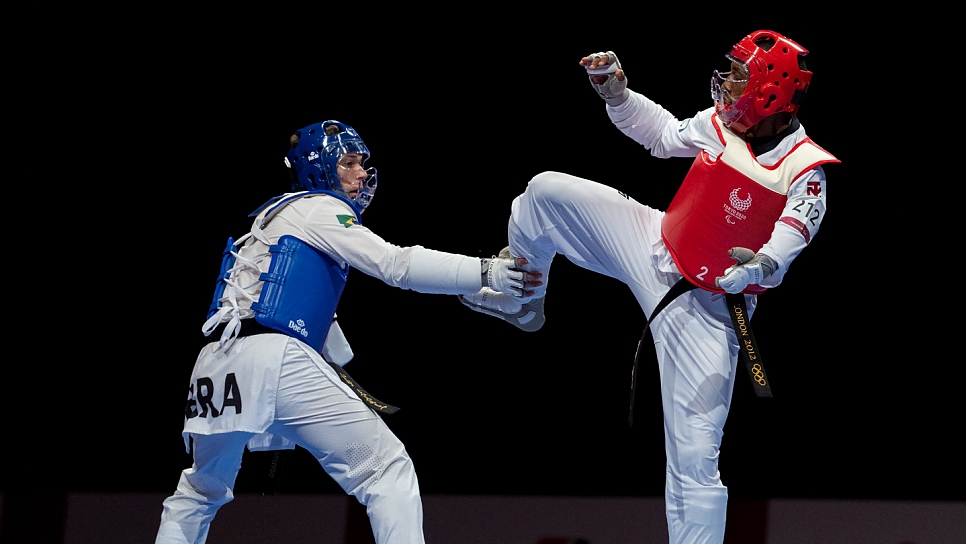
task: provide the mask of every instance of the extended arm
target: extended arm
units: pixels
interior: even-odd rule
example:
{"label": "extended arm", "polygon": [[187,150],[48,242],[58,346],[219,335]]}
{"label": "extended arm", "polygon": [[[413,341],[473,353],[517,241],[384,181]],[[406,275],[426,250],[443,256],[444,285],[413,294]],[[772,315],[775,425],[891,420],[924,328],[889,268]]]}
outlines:
{"label": "extended arm", "polygon": [[430,294],[474,294],[484,287],[518,296],[525,296],[532,281],[539,281],[533,274],[519,270],[516,259],[496,257],[485,259],[430,249],[417,245],[402,247],[390,243],[366,227],[350,219],[356,217],[345,203],[326,194],[298,199],[289,205],[302,218],[298,223],[288,221],[285,210],[265,226],[265,234],[275,239],[285,233],[293,234],[345,265],[382,281],[391,286]]}
{"label": "extended arm", "polygon": [[700,150],[720,148],[713,127],[709,124],[710,111],[699,112],[695,118],[680,121],[667,109],[645,96],[629,89],[627,77],[614,51],[605,51],[592,54],[581,58],[579,64],[585,67],[591,86],[606,104],[606,112],[613,124],[624,134],[650,151],[652,155],[659,158],[696,156]]}

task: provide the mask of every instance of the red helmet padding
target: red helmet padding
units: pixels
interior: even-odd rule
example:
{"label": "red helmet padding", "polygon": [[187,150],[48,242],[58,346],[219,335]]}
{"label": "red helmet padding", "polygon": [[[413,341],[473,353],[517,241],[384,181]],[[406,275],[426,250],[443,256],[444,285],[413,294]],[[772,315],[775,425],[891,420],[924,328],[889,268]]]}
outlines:
{"label": "red helmet padding", "polygon": [[[750,34],[733,46],[728,58],[745,64],[749,72],[748,82],[742,94],[729,107],[719,103],[716,109],[726,126],[743,132],[763,119],[781,110],[796,115],[813,73],[799,66],[799,58],[807,55],[808,51],[792,40],[777,32],[766,30],[759,30]],[[762,38],[771,38],[776,43],[766,51],[754,43]]]}

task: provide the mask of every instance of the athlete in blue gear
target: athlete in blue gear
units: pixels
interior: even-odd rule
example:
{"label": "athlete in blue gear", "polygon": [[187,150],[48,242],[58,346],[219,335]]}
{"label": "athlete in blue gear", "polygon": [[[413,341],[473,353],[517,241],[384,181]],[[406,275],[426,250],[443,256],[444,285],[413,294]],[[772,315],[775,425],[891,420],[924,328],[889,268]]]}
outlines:
{"label": "athlete in blue gear", "polygon": [[354,356],[336,319],[335,310],[352,267],[397,288],[436,294],[469,294],[485,287],[517,298],[533,294],[532,288],[541,285],[540,274],[521,271],[524,259],[494,258],[484,259],[432,250],[421,246],[399,247],[388,242],[361,224],[363,212],[371,202],[377,185],[376,170],[364,166],[371,153],[353,127],[337,121],[326,121],[304,127],[293,134],[285,161],[290,169],[293,189],[255,212],[251,231],[236,241],[229,238],[209,315],[201,331],[214,339],[200,350],[190,380],[183,433],[186,449],[194,457],[191,467],[184,470],[174,493],[164,500],[156,543],[204,543],[218,509],[233,499],[233,489],[246,446],[252,451],[293,449],[297,444],[310,452],[345,491],[366,506],[376,544],[423,544],[421,496],[413,463],[405,448],[379,415],[396,410],[365,393],[341,368]]}

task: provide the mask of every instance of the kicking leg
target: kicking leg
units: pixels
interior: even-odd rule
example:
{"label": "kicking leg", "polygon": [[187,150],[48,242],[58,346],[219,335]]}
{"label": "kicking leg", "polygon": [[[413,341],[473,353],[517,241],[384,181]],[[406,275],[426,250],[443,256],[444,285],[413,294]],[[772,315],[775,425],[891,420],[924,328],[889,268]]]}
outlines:
{"label": "kicking leg", "polygon": [[545,323],[544,307],[551,264],[557,253],[561,254],[580,267],[597,272],[635,286],[646,282],[650,262],[647,258],[655,241],[648,233],[657,232],[661,214],[637,202],[615,189],[596,182],[558,172],[544,172],[532,178],[523,194],[514,199],[508,224],[508,246],[500,253],[528,259],[524,269],[541,271],[543,284],[534,288],[535,293],[531,297],[517,298],[485,289],[475,294],[461,297],[461,301],[473,310],[500,318],[526,331],[535,331]]}

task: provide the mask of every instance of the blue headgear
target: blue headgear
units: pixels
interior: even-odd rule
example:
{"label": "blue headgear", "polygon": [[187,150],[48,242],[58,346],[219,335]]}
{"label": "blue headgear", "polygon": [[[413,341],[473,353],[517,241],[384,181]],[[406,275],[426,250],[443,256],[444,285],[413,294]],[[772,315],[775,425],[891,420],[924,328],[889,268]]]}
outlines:
{"label": "blue headgear", "polygon": [[377,183],[377,170],[372,167],[366,169],[368,175],[355,197],[349,196],[343,188],[338,175],[338,162],[345,153],[357,153],[363,156],[363,165],[370,156],[369,150],[356,131],[350,126],[335,120],[329,120],[309,125],[296,131],[299,138],[297,144],[288,151],[285,161],[288,167],[293,169],[295,174],[292,178],[292,191],[313,190],[327,190],[347,198],[360,213],[369,205],[374,195]]}

